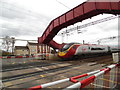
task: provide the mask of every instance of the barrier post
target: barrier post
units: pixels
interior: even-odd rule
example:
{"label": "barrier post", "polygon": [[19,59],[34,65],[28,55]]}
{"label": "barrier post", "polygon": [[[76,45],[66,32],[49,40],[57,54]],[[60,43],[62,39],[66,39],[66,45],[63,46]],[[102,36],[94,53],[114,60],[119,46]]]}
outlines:
{"label": "barrier post", "polygon": [[112,53],[113,61],[115,63],[120,63],[120,52],[116,53]]}

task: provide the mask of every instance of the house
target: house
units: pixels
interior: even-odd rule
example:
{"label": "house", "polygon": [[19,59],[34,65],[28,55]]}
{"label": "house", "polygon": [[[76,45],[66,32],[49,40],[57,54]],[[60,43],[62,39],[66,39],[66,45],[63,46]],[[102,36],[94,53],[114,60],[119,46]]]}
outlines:
{"label": "house", "polygon": [[26,46],[15,46],[14,53],[16,55],[35,55],[39,53],[40,54],[46,53],[50,53],[50,47],[44,44],[40,44],[38,49],[38,44],[37,43],[29,42],[28,42]]}
{"label": "house", "polygon": [[36,50],[39,50],[39,53],[50,53],[50,47],[44,44],[40,44],[38,49],[38,43],[36,43],[28,42],[27,45],[29,49],[29,55],[33,55],[38,54],[38,51]]}
{"label": "house", "polygon": [[29,48],[26,46],[15,46],[14,53],[14,55],[29,55]]}

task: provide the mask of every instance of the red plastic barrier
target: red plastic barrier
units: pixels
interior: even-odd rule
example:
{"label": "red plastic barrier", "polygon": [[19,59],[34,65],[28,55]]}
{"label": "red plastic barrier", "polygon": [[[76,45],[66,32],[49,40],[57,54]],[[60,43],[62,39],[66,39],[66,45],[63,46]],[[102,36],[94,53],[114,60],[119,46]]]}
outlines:
{"label": "red plastic barrier", "polygon": [[36,56],[31,56],[34,57]]}
{"label": "red plastic barrier", "polygon": [[7,58],[11,58],[11,56],[7,56]]}
{"label": "red plastic barrier", "polygon": [[80,80],[81,86],[80,88],[82,88],[86,86],[92,82],[94,81],[95,77],[96,76],[90,76],[92,77],[88,77],[88,78],[81,81]]}
{"label": "red plastic barrier", "polygon": [[29,58],[29,56],[26,56],[26,58]]}
{"label": "red plastic barrier", "polygon": [[37,86],[27,89],[30,90],[40,90],[42,88],[40,84],[39,86]]}
{"label": "red plastic barrier", "polygon": [[22,56],[17,56],[14,58],[22,58]]}

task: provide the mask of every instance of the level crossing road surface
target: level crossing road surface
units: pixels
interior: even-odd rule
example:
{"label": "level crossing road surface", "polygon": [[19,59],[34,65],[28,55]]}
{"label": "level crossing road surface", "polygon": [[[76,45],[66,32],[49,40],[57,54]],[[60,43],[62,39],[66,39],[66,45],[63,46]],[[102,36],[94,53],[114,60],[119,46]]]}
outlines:
{"label": "level crossing road surface", "polygon": [[[3,86],[6,88],[27,88],[46,83],[67,78],[74,76],[75,76],[92,71],[100,69],[113,63],[111,55],[107,55],[109,56],[102,56],[94,58],[85,59],[79,60],[70,60],[66,61],[58,60],[37,60],[29,62],[23,63],[24,65],[22,66],[26,65],[26,63],[30,65],[32,67],[20,69],[16,70],[6,71],[2,73],[3,75]],[[74,83],[70,83],[65,82],[64,84],[61,84],[49,87],[47,88],[64,88]],[[16,64],[12,64],[10,65],[14,65]],[[34,65],[37,64],[37,66]],[[119,81],[118,84],[119,86]]]}

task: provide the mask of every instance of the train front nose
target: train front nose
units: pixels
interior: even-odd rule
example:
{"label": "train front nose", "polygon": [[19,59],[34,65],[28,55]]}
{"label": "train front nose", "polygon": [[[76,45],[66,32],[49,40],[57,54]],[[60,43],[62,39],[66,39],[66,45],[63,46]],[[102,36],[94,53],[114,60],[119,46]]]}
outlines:
{"label": "train front nose", "polygon": [[69,52],[70,51],[66,51],[62,52],[58,52],[58,56],[61,58],[69,58],[70,57]]}
{"label": "train front nose", "polygon": [[62,58],[64,58],[64,57],[66,53],[64,52],[58,52],[58,56]]}

